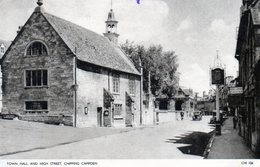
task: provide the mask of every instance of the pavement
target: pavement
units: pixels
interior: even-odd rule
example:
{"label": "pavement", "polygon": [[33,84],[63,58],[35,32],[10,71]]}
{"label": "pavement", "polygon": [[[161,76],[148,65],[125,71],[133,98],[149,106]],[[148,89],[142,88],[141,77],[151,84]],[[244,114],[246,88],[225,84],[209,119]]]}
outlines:
{"label": "pavement", "polygon": [[243,138],[238,135],[238,129],[234,129],[233,126],[232,117],[230,117],[224,122],[224,125],[222,126],[221,133],[223,133],[219,136],[215,136],[209,153],[207,159],[253,159],[255,158],[254,154],[246,145],[243,139]]}
{"label": "pavement", "polygon": [[[13,150],[18,149],[22,151],[10,154],[0,155],[0,159],[203,159],[203,156],[185,154],[178,148],[183,147],[190,146],[190,144],[169,142],[186,136],[194,132],[210,133],[213,129],[208,124],[210,117],[205,116],[201,121],[192,121],[191,118],[186,118],[182,121],[174,119],[173,121],[153,126],[138,128],[131,130],[120,130],[108,128],[100,129],[99,128],[79,129],[49,125],[49,127],[44,126],[39,128],[37,123],[33,123],[31,127],[28,127],[21,122],[15,122],[20,127],[14,126],[17,129],[13,129],[12,134],[8,133],[0,142],[1,146],[0,151],[3,147],[2,142],[6,143],[5,148],[8,149],[9,145]],[[1,125],[6,126],[6,122]],[[99,131],[100,135],[96,135]],[[5,141],[10,139],[10,142]],[[6,127],[7,130],[11,128]],[[14,143],[16,147],[12,146]],[[39,130],[43,128],[45,130]],[[76,142],[75,139],[79,139]]]}

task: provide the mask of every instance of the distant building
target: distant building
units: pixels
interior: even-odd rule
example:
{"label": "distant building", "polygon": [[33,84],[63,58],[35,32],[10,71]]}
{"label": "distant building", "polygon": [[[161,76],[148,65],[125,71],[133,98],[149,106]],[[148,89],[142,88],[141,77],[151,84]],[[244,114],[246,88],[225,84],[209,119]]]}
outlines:
{"label": "distant building", "polygon": [[243,0],[243,3],[241,7],[240,23],[238,31],[237,43],[236,48],[236,52],[235,56],[239,63],[239,76],[237,82],[237,87],[241,87],[242,94],[240,95],[242,100],[241,101],[238,109],[240,134],[244,138],[248,145],[255,153],[260,154],[260,102],[260,63],[259,59],[260,53],[260,22],[259,18],[260,10],[260,0]]}
{"label": "distant building", "polygon": [[[10,46],[11,42],[2,40],[0,40],[0,61],[1,59],[9,46]],[[2,90],[0,90],[0,113],[2,109]],[[1,76],[0,79],[1,84],[2,82],[2,78]],[[1,71],[0,74],[2,76]]]}
{"label": "distant building", "polygon": [[205,90],[204,92],[203,90],[203,97],[199,97],[195,100],[197,101],[196,103],[196,107],[194,107],[198,110],[203,111],[201,112],[205,115],[213,115],[213,112],[215,109],[216,108],[215,97],[214,91],[210,90],[209,91],[207,95]]}
{"label": "distant building", "polygon": [[121,50],[117,45],[117,39],[119,35],[116,32],[117,23],[113,10],[110,11],[106,23],[107,28],[104,37],[75,24],[45,12],[42,6],[43,2],[39,0],[38,5],[24,26],[19,30],[17,35],[13,42],[2,59],[3,93],[3,113],[8,114],[17,114],[23,120],[72,125],[79,127],[102,126],[134,126],[140,124],[140,82],[141,78],[140,74],[134,66],[132,62]]}
{"label": "distant building", "polygon": [[9,46],[10,46],[11,42],[2,40],[0,40],[0,58],[2,58],[2,57],[6,51]]}
{"label": "distant building", "polygon": [[175,96],[174,95],[175,103],[175,110],[178,111],[190,111],[188,112],[194,111],[195,108],[194,101],[195,103],[194,98],[193,91],[194,90],[190,89],[179,88]]}

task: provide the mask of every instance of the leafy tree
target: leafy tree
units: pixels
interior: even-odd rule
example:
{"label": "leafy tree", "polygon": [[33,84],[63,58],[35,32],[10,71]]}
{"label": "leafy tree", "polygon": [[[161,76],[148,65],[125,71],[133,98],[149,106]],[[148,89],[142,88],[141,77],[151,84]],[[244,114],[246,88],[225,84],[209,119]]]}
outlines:
{"label": "leafy tree", "polygon": [[179,81],[179,76],[177,70],[178,69],[177,56],[174,51],[163,51],[163,47],[159,45],[153,45],[147,48],[142,45],[138,45],[131,42],[127,41],[121,45],[122,50],[126,53],[133,62],[136,68],[140,71],[140,60],[143,68],[143,80],[144,78],[143,87],[145,92],[148,92],[149,82],[148,83],[149,78],[148,77],[150,72],[151,87],[151,91],[153,95],[158,96],[163,94],[170,98],[175,94]]}

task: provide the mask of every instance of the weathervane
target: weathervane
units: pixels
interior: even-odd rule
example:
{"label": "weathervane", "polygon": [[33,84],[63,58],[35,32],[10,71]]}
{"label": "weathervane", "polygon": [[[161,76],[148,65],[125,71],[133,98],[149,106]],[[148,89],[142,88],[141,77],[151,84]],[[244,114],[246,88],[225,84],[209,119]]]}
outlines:
{"label": "weathervane", "polygon": [[43,4],[43,0],[38,0],[37,4],[40,6],[44,5]]}
{"label": "weathervane", "polygon": [[220,58],[219,55],[219,50],[215,51],[217,52],[216,58],[215,58],[213,66],[215,68],[224,68]]}

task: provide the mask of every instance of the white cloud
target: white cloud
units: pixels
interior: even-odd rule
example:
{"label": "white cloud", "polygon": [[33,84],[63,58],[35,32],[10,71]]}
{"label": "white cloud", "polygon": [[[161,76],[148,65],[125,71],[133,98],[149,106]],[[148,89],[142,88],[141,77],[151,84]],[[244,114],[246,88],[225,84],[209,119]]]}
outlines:
{"label": "white cloud", "polygon": [[193,33],[189,34],[188,33],[186,37],[185,38],[185,43],[190,44],[194,44],[195,42],[195,45],[198,41],[198,35]]}
{"label": "white cloud", "polygon": [[[166,33],[163,26],[164,22],[167,18],[169,11],[167,4],[162,0],[152,0],[142,1],[139,6],[134,0],[113,0],[113,11],[114,9],[116,19],[119,21],[118,26],[118,32],[120,36],[119,40],[123,41],[126,39],[133,41],[149,41],[156,36],[160,36],[164,32]],[[107,19],[107,15],[110,9],[110,1],[98,0],[76,0],[78,1],[70,0],[66,0],[65,4],[63,0],[48,0],[45,5],[46,11],[53,14],[61,17],[68,20],[94,31],[100,34],[104,33],[105,29],[105,25],[104,21]],[[63,5],[60,7],[61,2]]]}
{"label": "white cloud", "polygon": [[[113,6],[117,20],[119,21],[118,28],[118,33],[120,34],[119,41],[123,41],[128,39],[137,43],[141,43],[147,46],[153,44],[161,44],[166,50],[174,50],[179,57],[179,71],[181,74],[181,85],[192,88],[196,91],[207,90],[209,86],[209,64],[211,64],[215,55],[215,50],[220,50],[220,54],[227,67],[227,72],[233,74],[236,70],[236,60],[232,54],[235,50],[236,40],[235,28],[239,23],[239,8],[242,2],[236,1],[229,5],[231,0],[216,0],[211,3],[204,3],[208,0],[197,0],[199,1],[183,0],[181,4],[174,0],[142,0],[139,6],[135,0],[113,0]],[[45,11],[80,25],[101,34],[105,31],[105,21],[110,8],[110,0],[44,0],[44,5]],[[37,0],[0,0],[0,16],[1,20],[0,29],[0,39],[13,40],[19,25],[23,25],[35,8]],[[222,6],[229,6],[228,13],[226,7]],[[221,6],[216,10],[216,6]]]}
{"label": "white cloud", "polygon": [[227,25],[223,19],[216,19],[212,21],[209,28],[210,31],[221,33],[226,33],[231,30],[231,27]]}
{"label": "white cloud", "polygon": [[188,19],[186,19],[182,21],[177,29],[177,31],[182,31],[190,29],[192,26],[192,22]]}
{"label": "white cloud", "polygon": [[185,86],[185,87],[194,89],[194,91],[203,92],[201,91],[208,90],[209,88],[209,73],[205,72],[205,71],[199,64],[190,62],[188,66],[187,63],[184,62],[180,65],[185,69],[181,69],[181,71],[185,71],[181,73],[180,80],[180,85]]}
{"label": "white cloud", "polygon": [[226,54],[228,55],[223,56],[223,62],[226,66],[226,76],[232,76],[237,77],[238,66],[238,62],[234,57],[234,55],[230,54]]}

